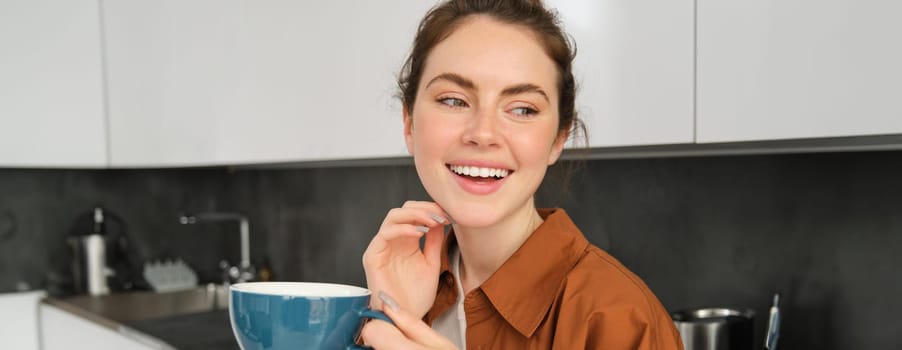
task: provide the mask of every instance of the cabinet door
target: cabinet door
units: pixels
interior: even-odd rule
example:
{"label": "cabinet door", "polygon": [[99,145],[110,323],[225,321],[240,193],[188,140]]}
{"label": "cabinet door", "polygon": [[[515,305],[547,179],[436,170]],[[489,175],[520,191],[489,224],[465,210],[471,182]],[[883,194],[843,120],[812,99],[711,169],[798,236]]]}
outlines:
{"label": "cabinet door", "polygon": [[106,167],[106,131],[104,111],[99,9],[97,0],[13,0],[0,2],[0,167]]}
{"label": "cabinet door", "polygon": [[231,164],[405,156],[400,103],[394,99],[395,77],[408,50],[419,19],[433,3],[429,1],[399,0],[387,1],[311,1],[185,0],[103,2],[108,73],[112,166],[150,166]]}
{"label": "cabinet door", "polygon": [[147,344],[124,335],[114,330],[70,313],[56,307],[45,304],[40,304],[39,308],[41,328],[42,349],[47,350],[81,349],[104,350],[145,350],[167,348],[155,340],[146,340]]}
{"label": "cabinet door", "polygon": [[714,142],[888,134],[902,133],[902,105],[898,102],[902,92],[902,47],[900,43],[902,3],[897,1],[739,0],[698,0],[698,138],[700,142]]}
{"label": "cabinet door", "polygon": [[588,1],[555,0],[547,3],[559,11],[567,31],[574,37],[578,50],[574,70],[578,86],[577,111],[587,125],[591,147],[689,143],[694,142],[694,0],[650,0],[628,1],[612,0]]}
{"label": "cabinet door", "polygon": [[39,342],[38,306],[41,299],[47,295],[44,291],[30,291],[32,292],[9,293],[0,294],[0,330],[0,339],[3,339],[3,348],[7,349],[28,350],[36,350],[40,349]]}

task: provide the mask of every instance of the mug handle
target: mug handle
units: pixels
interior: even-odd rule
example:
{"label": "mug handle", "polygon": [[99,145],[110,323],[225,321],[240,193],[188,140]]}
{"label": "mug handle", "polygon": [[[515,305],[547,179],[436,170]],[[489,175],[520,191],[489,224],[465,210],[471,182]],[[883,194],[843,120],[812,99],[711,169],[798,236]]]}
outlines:
{"label": "mug handle", "polygon": [[[365,309],[358,314],[358,317],[362,319],[366,318],[369,319],[378,319],[389,323],[394,325],[394,323],[386,314],[379,310]],[[372,350],[371,347],[352,344],[346,349],[351,350]]]}

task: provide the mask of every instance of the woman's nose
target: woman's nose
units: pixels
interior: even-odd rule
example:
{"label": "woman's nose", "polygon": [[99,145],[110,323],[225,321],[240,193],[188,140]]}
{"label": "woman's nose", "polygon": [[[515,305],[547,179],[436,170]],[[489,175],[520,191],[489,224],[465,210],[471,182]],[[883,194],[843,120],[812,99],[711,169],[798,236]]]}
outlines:
{"label": "woman's nose", "polygon": [[499,128],[498,121],[493,111],[485,110],[478,110],[469,119],[467,127],[462,135],[464,143],[482,147],[487,147],[496,146],[500,143],[501,135]]}

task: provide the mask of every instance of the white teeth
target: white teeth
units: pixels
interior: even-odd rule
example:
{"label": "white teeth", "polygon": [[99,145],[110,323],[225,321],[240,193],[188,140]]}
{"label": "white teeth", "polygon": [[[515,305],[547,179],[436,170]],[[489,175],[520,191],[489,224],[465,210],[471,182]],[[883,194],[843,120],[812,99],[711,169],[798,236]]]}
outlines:
{"label": "white teeth", "polygon": [[505,169],[490,168],[474,167],[466,166],[452,165],[448,167],[454,172],[461,175],[486,178],[494,177],[505,178],[509,173],[509,171]]}

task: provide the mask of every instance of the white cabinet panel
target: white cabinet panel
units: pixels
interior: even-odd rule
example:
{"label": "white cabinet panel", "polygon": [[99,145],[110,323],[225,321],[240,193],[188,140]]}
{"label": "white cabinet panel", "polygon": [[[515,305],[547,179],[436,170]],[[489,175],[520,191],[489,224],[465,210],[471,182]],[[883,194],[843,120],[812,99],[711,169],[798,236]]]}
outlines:
{"label": "white cabinet panel", "polygon": [[694,103],[693,99],[694,69],[694,0],[623,1],[615,0],[557,0],[547,2],[559,11],[567,30],[576,40],[578,51],[573,72],[578,83],[577,111],[587,124],[591,147],[687,143],[694,142]]}
{"label": "white cabinet panel", "polygon": [[0,339],[3,339],[3,348],[7,349],[28,350],[36,350],[40,349],[39,340],[38,305],[40,301],[46,294],[44,291],[31,291],[33,292],[9,293],[0,294]]}
{"label": "white cabinet panel", "polygon": [[40,304],[42,350],[145,350],[165,348],[170,349],[166,346],[144,344],[103,326],[97,324],[50,305]]}
{"label": "white cabinet panel", "polygon": [[0,2],[0,167],[106,167],[106,133],[104,113],[99,7],[97,0],[9,0]]}
{"label": "white cabinet panel", "polygon": [[869,0],[860,1],[846,0],[823,1],[815,0],[698,0],[698,142],[717,142],[889,134],[902,133],[902,105],[898,102],[902,94],[902,47],[900,43],[902,2]]}
{"label": "white cabinet panel", "polygon": [[116,1],[104,2],[105,34],[108,71],[112,166],[149,166],[229,164],[405,156],[400,103],[394,99],[395,79],[411,41],[419,19],[432,4],[428,1],[340,1],[318,2],[301,1],[197,0],[171,0],[163,1]]}

